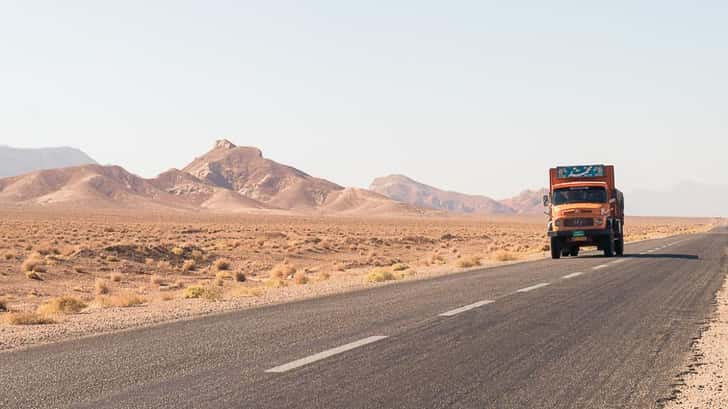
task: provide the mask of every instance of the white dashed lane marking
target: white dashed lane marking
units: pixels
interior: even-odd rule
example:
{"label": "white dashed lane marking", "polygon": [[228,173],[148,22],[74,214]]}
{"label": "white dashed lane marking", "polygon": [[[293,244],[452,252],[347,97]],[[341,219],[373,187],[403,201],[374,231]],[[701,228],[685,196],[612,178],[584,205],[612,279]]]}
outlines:
{"label": "white dashed lane marking", "polygon": [[517,290],[515,291],[518,293],[524,293],[532,291],[550,285],[550,283],[541,283],[535,285]]}
{"label": "white dashed lane marking", "polygon": [[461,307],[438,315],[444,317],[450,317],[479,307],[490,304],[496,302],[493,300],[484,300],[478,302]]}
{"label": "white dashed lane marking", "polygon": [[584,274],[583,272],[577,272],[573,273],[566,275],[561,278],[565,279],[570,279],[576,277],[577,277]]}
{"label": "white dashed lane marking", "polygon": [[284,373],[304,366],[345,352],[376,342],[380,341],[387,338],[386,336],[373,336],[316,354],[264,371],[270,373]]}

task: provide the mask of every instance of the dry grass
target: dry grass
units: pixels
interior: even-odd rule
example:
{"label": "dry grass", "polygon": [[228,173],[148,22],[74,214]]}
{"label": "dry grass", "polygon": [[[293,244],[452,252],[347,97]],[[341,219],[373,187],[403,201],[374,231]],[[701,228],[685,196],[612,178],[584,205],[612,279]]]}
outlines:
{"label": "dry grass", "polygon": [[45,264],[45,261],[41,255],[37,253],[33,253],[27,258],[25,259],[21,265],[21,271],[26,272],[38,272],[42,273],[47,271]]}
{"label": "dry grass", "polygon": [[367,281],[374,283],[395,280],[397,279],[397,276],[391,271],[387,269],[383,269],[379,268],[380,269],[375,269],[371,271],[367,274]]}
{"label": "dry grass", "polygon": [[462,258],[457,261],[456,266],[459,268],[470,268],[478,266],[481,266],[481,257],[475,256],[471,256],[473,257]]}
{"label": "dry grass", "polygon": [[29,312],[11,312],[9,313],[3,314],[2,319],[3,322],[9,325],[42,325],[53,324],[56,322],[52,318],[37,313]]}
{"label": "dry grass", "polygon": [[502,262],[519,260],[517,259],[521,258],[516,254],[508,251],[503,250],[499,250],[494,253],[491,256],[494,260]]}
{"label": "dry grass", "polygon": [[258,297],[264,294],[265,289],[258,287],[251,287],[237,286],[232,288],[226,292],[226,295],[231,298],[246,297]]}
{"label": "dry grass", "polygon": [[44,279],[35,271],[26,271],[25,274],[26,278],[33,280],[41,281]]}
{"label": "dry grass", "polygon": [[195,285],[186,288],[183,292],[183,297],[187,299],[193,299],[202,298],[211,301],[217,301],[221,300],[223,296],[223,292],[221,288],[215,286],[211,286]]}
{"label": "dry grass", "polygon": [[164,280],[160,276],[156,274],[152,274],[150,277],[150,283],[155,286],[160,286],[164,284]]}
{"label": "dry grass", "polygon": [[181,270],[183,273],[187,273],[193,271],[196,267],[196,263],[194,259],[189,259],[184,261],[182,265]]}
{"label": "dry grass", "polygon": [[109,279],[113,282],[121,282],[123,277],[122,274],[116,273],[112,273],[111,275],[110,273]]}
{"label": "dry grass", "polygon": [[265,285],[270,288],[280,288],[288,286],[286,280],[279,278],[271,278],[265,281]]}
{"label": "dry grass", "polygon": [[304,285],[308,283],[309,282],[309,278],[307,277],[306,273],[302,271],[299,271],[294,274],[293,278],[293,282],[296,284],[300,285]]}
{"label": "dry grass", "polygon": [[63,296],[51,299],[41,304],[37,309],[37,313],[42,315],[63,314],[76,314],[83,310],[87,305],[77,298],[69,296]]}
{"label": "dry grass", "polygon": [[109,294],[110,290],[106,281],[100,278],[95,279],[94,288],[94,294],[97,295],[104,295]]}
{"label": "dry grass", "polygon": [[100,296],[96,297],[95,301],[103,307],[118,307],[122,308],[133,307],[143,305],[146,301],[144,298],[136,294],[129,292],[123,292],[118,294],[112,295]]}
{"label": "dry grass", "polygon": [[230,270],[231,266],[231,262],[229,260],[225,259],[217,259],[213,265],[214,269],[218,271],[226,271]]}
{"label": "dry grass", "polygon": [[273,278],[282,279],[286,279],[292,277],[298,270],[292,265],[286,262],[283,262],[273,267],[269,273],[269,277]]}

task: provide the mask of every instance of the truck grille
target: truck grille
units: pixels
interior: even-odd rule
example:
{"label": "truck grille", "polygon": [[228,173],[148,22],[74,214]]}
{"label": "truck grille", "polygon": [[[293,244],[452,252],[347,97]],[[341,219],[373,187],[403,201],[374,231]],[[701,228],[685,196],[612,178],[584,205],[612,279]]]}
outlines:
{"label": "truck grille", "polygon": [[593,226],[594,224],[594,219],[592,218],[569,218],[564,220],[564,226],[567,227],[584,227]]}

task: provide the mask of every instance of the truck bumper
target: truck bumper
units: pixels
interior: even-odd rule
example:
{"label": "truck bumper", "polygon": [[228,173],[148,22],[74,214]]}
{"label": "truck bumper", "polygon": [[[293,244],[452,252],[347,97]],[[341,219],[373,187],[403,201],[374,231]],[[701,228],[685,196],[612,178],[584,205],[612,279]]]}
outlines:
{"label": "truck bumper", "polygon": [[[582,237],[585,237],[590,240],[595,238],[599,238],[611,235],[609,229],[593,229],[591,230],[577,230],[584,233]],[[571,230],[567,231],[549,231],[548,234],[549,237],[570,238],[576,237],[574,235],[574,231]]]}

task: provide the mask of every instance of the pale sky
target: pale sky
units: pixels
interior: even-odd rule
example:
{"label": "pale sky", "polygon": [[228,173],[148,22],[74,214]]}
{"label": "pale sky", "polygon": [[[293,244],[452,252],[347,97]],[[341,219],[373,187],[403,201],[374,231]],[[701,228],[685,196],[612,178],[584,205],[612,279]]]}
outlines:
{"label": "pale sky", "polygon": [[622,190],[666,188],[683,180],[727,185],[728,117],[728,3],[719,1],[508,1],[196,1],[1,1],[0,9],[0,144],[22,147],[69,146],[80,148],[102,163],[117,164],[148,178],[170,167],[182,167],[224,137],[240,145],[258,146],[266,156],[344,185],[366,187],[374,177],[398,172],[435,186],[500,198],[547,184],[547,168],[558,164],[615,163]]}

